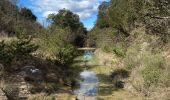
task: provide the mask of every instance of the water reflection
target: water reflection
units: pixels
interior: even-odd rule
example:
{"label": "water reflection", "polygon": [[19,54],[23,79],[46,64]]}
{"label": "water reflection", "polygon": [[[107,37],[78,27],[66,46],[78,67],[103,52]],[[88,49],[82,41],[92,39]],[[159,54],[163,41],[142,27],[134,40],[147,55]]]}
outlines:
{"label": "water reflection", "polygon": [[86,71],[81,72],[80,75],[82,79],[81,81],[80,79],[80,89],[74,91],[75,94],[83,96],[96,96],[97,92],[98,88],[97,90],[98,83],[98,79],[95,73],[94,72],[85,70]]}

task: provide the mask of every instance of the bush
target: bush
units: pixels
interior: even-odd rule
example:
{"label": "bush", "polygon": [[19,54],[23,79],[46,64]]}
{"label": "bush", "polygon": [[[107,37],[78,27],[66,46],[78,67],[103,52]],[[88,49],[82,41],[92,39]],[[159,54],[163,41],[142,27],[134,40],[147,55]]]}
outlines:
{"label": "bush", "polygon": [[48,30],[42,31],[42,34],[39,34],[39,36],[40,40],[38,42],[40,46],[40,50],[41,50],[47,54],[49,54],[49,55],[54,57],[54,56],[58,50],[58,49],[62,47],[66,44],[70,43],[71,39],[70,41],[70,30],[68,29],[62,29],[58,27],[54,26],[52,28],[52,26],[47,29]]}
{"label": "bush", "polygon": [[56,64],[64,65],[68,65],[72,63],[74,58],[75,58],[76,54],[75,55],[76,51],[76,50],[71,41],[72,41],[71,37],[70,36],[70,30],[66,28],[64,29],[59,28],[61,27],[51,26],[48,30],[44,31],[44,34],[39,34],[40,39],[39,44],[41,49],[40,49],[44,54],[45,52],[45,56],[48,57],[53,60],[56,60]]}
{"label": "bush", "polygon": [[131,47],[131,49],[130,47],[126,53],[125,59],[124,60],[124,64],[127,70],[131,70],[137,66],[141,63],[141,56],[139,56],[139,51],[138,47]]}
{"label": "bush", "polygon": [[64,65],[66,65],[71,64],[76,56],[76,49],[71,45],[66,45],[63,47],[59,48],[57,53],[56,54],[56,59],[57,63]]}
{"label": "bush", "polygon": [[125,57],[126,52],[125,47],[121,42],[120,44],[116,44],[113,49],[113,52],[119,57]]}
{"label": "bush", "polygon": [[31,36],[28,36],[24,34],[20,34],[17,36],[17,40],[12,41],[11,44],[11,45],[13,48],[15,56],[20,56],[20,57],[24,56],[28,56],[29,55],[33,52],[35,52],[38,48],[38,46],[32,43],[31,44],[32,38]]}
{"label": "bush", "polygon": [[14,57],[13,50],[11,46],[7,44],[3,41],[1,42],[0,43],[0,62],[3,64],[7,64],[11,62]]}
{"label": "bush", "polygon": [[38,46],[34,44],[31,43],[32,39],[30,36],[26,36],[25,34],[20,34],[16,37],[18,38],[11,41],[7,42],[4,41],[0,42],[0,62],[6,65],[6,64],[10,64],[14,58],[17,59],[23,59],[21,58],[26,57],[30,55],[30,54],[38,49]]}
{"label": "bush", "polygon": [[150,87],[152,85],[157,85],[160,78],[161,71],[159,70],[161,69],[157,69],[153,67],[146,67],[142,72],[142,73],[144,80],[144,84],[146,87]]}
{"label": "bush", "polygon": [[125,55],[125,49],[124,51],[123,47],[115,47],[114,46],[113,51],[118,57],[124,57]]}
{"label": "bush", "polygon": [[144,59],[144,67],[145,67],[142,72],[143,80],[144,78],[144,85],[147,87],[151,87],[149,86],[154,85],[156,86],[162,84],[161,79],[161,77],[165,71],[162,69],[165,69],[166,65],[166,63],[161,55],[157,54],[158,55],[147,55]]}

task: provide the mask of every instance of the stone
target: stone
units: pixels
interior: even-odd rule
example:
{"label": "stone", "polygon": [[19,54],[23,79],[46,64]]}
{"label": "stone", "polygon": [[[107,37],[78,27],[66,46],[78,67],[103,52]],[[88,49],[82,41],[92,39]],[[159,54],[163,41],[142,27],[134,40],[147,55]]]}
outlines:
{"label": "stone", "polygon": [[8,99],[4,92],[0,89],[0,100],[8,100]]}
{"label": "stone", "polygon": [[19,93],[18,97],[19,95],[19,100],[27,100],[28,96],[32,93],[30,93],[28,84],[24,81],[22,82],[21,83],[19,89]]}
{"label": "stone", "polygon": [[33,80],[35,82],[42,82],[43,80],[43,74],[41,70],[36,68],[35,66],[26,66],[22,68],[20,73],[21,75],[22,76],[26,79]]}

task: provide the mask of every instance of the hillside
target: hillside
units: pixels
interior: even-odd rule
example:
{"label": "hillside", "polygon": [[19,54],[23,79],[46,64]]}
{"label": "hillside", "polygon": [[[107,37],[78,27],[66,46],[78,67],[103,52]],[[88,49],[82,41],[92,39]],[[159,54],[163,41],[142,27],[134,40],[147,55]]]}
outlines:
{"label": "hillside", "polygon": [[32,12],[30,9],[26,8],[19,8],[16,4],[15,0],[11,1],[7,0],[1,0],[0,3],[0,33],[1,33],[0,35],[12,36],[18,34],[16,33],[20,31],[24,31],[28,34],[33,34],[37,32],[38,32],[38,30],[42,29],[42,26],[37,22],[36,21],[37,18],[36,17]]}
{"label": "hillside", "polygon": [[66,9],[61,9],[58,14],[50,14],[47,20],[52,23],[47,27],[42,27],[37,21],[37,17],[33,14],[31,10],[27,8],[21,8],[17,6],[16,0],[1,0],[0,3],[0,99],[7,100],[33,100],[37,98],[39,100],[43,100],[40,98],[46,98],[53,99],[56,95],[61,94],[69,94],[68,97],[70,96],[72,90],[76,87],[77,81],[76,81],[79,77],[79,73],[82,69],[77,66],[73,66],[74,60],[80,53],[75,49],[78,47],[83,47],[87,31],[83,24],[81,23],[78,15]]}
{"label": "hillside", "polygon": [[[169,69],[170,71],[169,62],[169,50],[170,50],[169,46],[170,42],[169,43],[170,35],[170,0],[144,0],[140,1],[134,0],[112,0],[109,2],[103,2],[101,6],[100,4],[98,18],[95,26],[88,34],[88,45],[94,46],[109,54],[115,56],[112,58],[107,58],[107,54],[103,54],[101,58],[102,52],[101,52],[96,55],[100,63],[105,61],[106,66],[113,70],[105,75],[110,78],[115,85],[120,84],[118,85],[123,85],[124,89],[122,92],[123,93],[127,91],[133,95],[137,96],[128,99],[143,99],[140,96],[142,96],[147,99],[163,100],[167,100],[170,95],[169,87],[170,81],[169,82],[170,76]],[[118,94],[112,97],[108,97],[110,100],[117,96],[118,98],[120,93],[115,90],[113,93]],[[131,96],[127,94],[128,95],[122,95],[121,99]],[[101,70],[108,70],[106,68]],[[125,73],[128,71],[129,75]],[[100,97],[104,100],[106,98]]]}

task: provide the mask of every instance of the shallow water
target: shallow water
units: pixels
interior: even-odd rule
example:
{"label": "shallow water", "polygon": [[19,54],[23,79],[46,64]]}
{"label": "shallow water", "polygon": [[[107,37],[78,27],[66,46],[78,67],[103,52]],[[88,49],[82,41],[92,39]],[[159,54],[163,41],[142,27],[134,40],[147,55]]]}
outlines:
{"label": "shallow water", "polygon": [[80,76],[82,80],[79,81],[80,85],[80,88],[74,91],[75,94],[81,96],[96,96],[97,95],[98,87],[98,78],[94,72],[92,71],[84,70],[84,71],[80,73]]}

